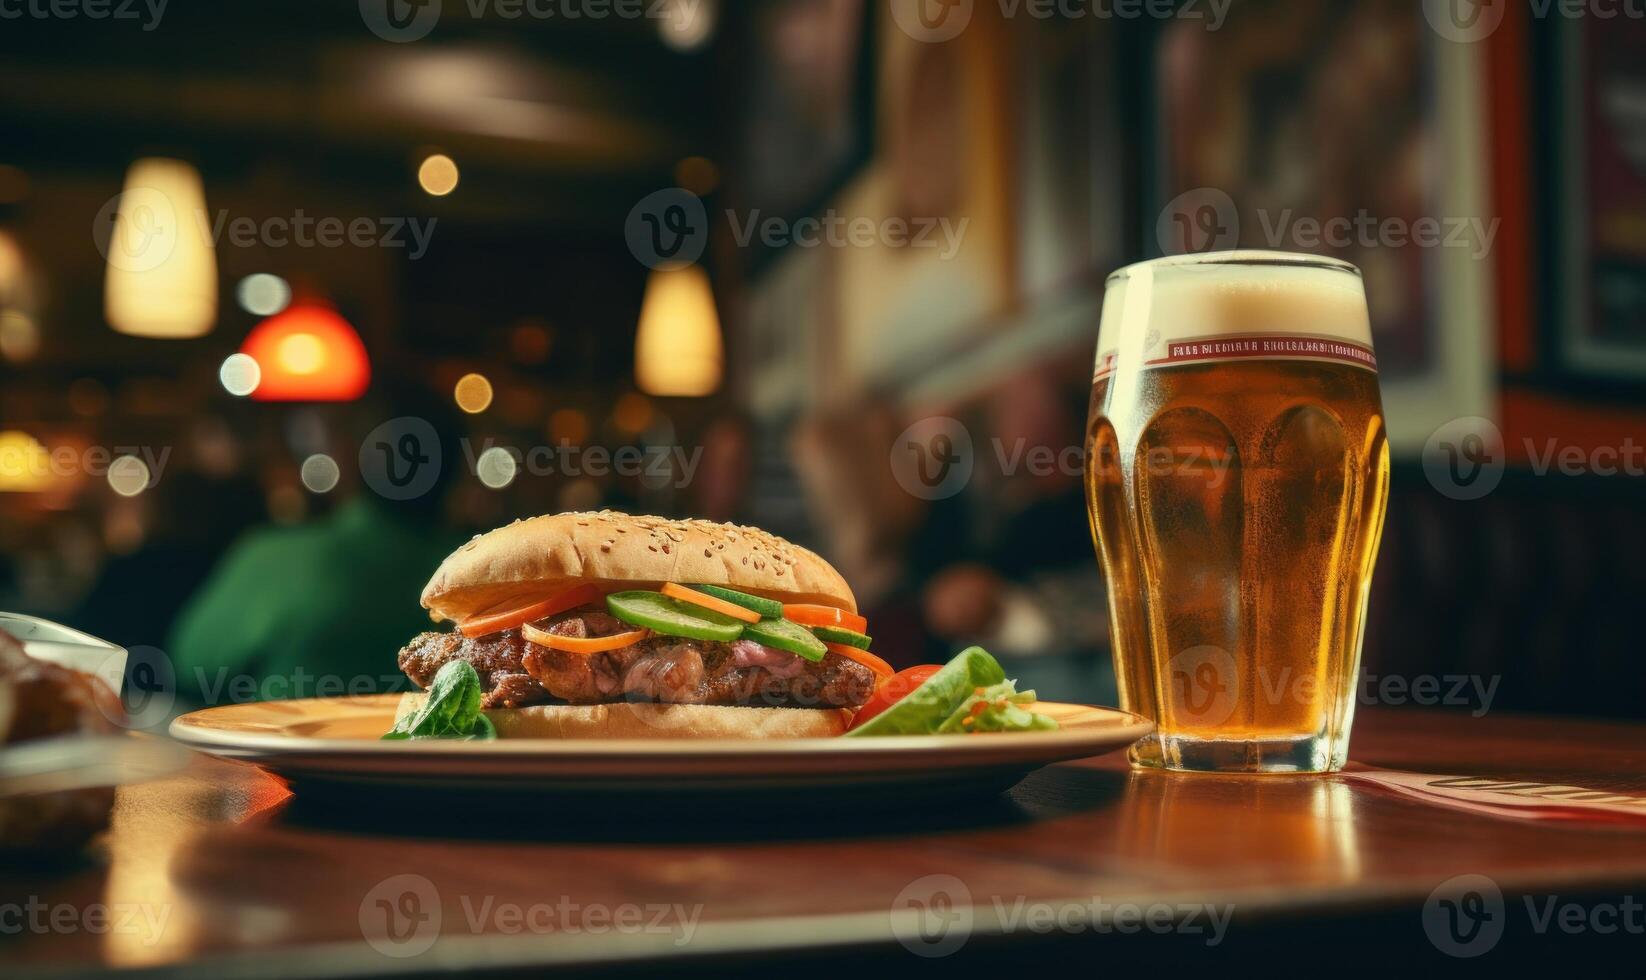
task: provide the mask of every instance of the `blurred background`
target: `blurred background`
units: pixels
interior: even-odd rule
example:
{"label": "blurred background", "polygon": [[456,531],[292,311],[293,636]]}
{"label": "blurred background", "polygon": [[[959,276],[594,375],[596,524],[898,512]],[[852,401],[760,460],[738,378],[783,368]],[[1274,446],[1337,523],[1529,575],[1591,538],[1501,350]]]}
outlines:
{"label": "blurred background", "polygon": [[[1446,700],[1454,677],[1491,686],[1490,708],[1646,717],[1646,672],[1637,665],[1639,595],[1646,594],[1646,24],[1512,2],[1197,0],[1182,3],[868,2],[868,0],[286,0],[278,5],[148,1],[0,6],[0,608],[53,617],[165,661],[194,700],[221,698],[203,667],[365,677],[365,688],[398,684],[392,655],[424,622],[416,594],[439,557],[466,536],[518,517],[565,509],[615,508],[758,524],[820,550],[853,582],[876,637],[875,651],[900,667],[944,657],[977,638],[1029,683],[1064,699],[1113,702],[1105,599],[1081,499],[1081,444],[1104,276],[1124,263],[1185,250],[1243,246],[1323,252],[1365,270],[1396,461],[1364,662],[1368,676],[1436,677],[1440,702],[1482,711],[1481,697]],[[1437,438],[1485,475],[1465,481],[1435,465]]]}

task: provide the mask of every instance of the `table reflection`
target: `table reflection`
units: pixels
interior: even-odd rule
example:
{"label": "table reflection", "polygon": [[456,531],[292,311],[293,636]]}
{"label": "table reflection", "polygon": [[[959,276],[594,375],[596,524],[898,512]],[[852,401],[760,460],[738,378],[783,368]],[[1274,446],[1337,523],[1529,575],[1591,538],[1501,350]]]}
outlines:
{"label": "table reflection", "polygon": [[1347,883],[1360,879],[1362,872],[1361,842],[1350,788],[1333,778],[1225,776],[1152,771],[1130,772],[1118,825],[1118,849],[1136,860],[1168,866],[1204,868],[1208,876],[1235,871],[1248,878],[1255,867],[1272,874],[1283,871],[1289,882]]}

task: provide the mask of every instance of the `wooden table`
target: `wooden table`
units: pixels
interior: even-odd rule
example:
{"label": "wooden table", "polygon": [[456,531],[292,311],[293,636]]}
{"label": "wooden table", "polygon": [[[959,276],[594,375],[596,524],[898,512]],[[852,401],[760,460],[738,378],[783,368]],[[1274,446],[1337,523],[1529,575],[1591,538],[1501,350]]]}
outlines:
{"label": "wooden table", "polygon": [[[5,903],[31,903],[48,924],[0,936],[0,973],[140,967],[206,976],[391,974],[463,968],[509,971],[562,963],[653,971],[657,958],[711,973],[761,957],[849,970],[872,958],[881,966],[956,969],[961,960],[914,956],[957,947],[968,965],[991,957],[1020,968],[1036,961],[1162,964],[1187,958],[1333,956],[1345,967],[1406,953],[1446,962],[1425,935],[1423,904],[1439,883],[1461,874],[1488,875],[1508,897],[1503,945],[1488,954],[1499,964],[1561,938],[1582,952],[1602,937],[1540,934],[1522,897],[1614,912],[1646,894],[1646,832],[1538,826],[1444,810],[1328,777],[1224,777],[1130,772],[1114,757],[1044,769],[1003,799],[963,811],[805,821],[701,820],[668,809],[573,822],[523,803],[489,814],[476,804],[423,813],[365,803],[310,802],[255,769],[201,758],[176,778],[123,790],[108,839],[77,867],[0,869],[0,930],[7,926]],[[1354,758],[1381,767],[1646,790],[1646,726],[1386,711],[1365,711],[1355,730]],[[101,903],[125,927],[94,932],[80,916]],[[908,932],[914,923],[964,923],[971,929],[927,930],[930,946]],[[1214,946],[1212,915],[1232,910]],[[1625,927],[1607,936],[1640,940]]]}

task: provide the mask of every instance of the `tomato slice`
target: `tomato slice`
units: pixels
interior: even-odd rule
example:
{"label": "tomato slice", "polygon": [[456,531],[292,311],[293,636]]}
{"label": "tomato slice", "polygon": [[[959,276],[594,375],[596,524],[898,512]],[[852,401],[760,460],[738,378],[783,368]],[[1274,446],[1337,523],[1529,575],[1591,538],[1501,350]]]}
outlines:
{"label": "tomato slice", "polygon": [[603,637],[581,638],[560,636],[541,629],[529,622],[521,626],[524,638],[530,642],[560,651],[583,654],[590,654],[623,648],[647,638],[651,633],[644,629],[625,632]]}
{"label": "tomato slice", "polygon": [[878,684],[875,692],[856,714],[850,727],[855,728],[866,723],[911,693],[940,669],[942,665],[921,665],[900,671]]}
{"label": "tomato slice", "polygon": [[591,585],[582,585],[543,601],[498,612],[494,611],[467,618],[458,625],[459,632],[468,637],[474,638],[517,627],[582,606],[598,602],[604,594],[598,587]]}
{"label": "tomato slice", "polygon": [[810,604],[784,604],[783,609],[784,618],[801,625],[810,626],[836,626],[846,628],[858,633],[867,633],[867,620],[860,615],[830,606]]}
{"label": "tomato slice", "polygon": [[888,680],[896,674],[893,668],[881,658],[867,651],[843,644],[825,642],[825,648],[845,658],[861,664],[875,673],[877,690],[882,685],[883,681]]}
{"label": "tomato slice", "polygon": [[711,595],[673,583],[665,583],[660,590],[661,594],[717,612],[734,619],[749,623],[757,623],[762,619],[759,612]]}

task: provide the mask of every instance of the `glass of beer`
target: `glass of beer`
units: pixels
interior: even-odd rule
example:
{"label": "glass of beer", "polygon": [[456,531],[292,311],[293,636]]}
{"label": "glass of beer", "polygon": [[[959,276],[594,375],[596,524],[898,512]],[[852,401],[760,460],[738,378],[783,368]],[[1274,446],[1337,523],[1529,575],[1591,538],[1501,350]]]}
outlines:
{"label": "glass of beer", "polygon": [[1322,772],[1340,770],[1346,759],[1369,587],[1384,520],[1388,475],[1388,449],[1363,283],[1356,267],[1333,259],[1273,252],[1236,251],[1165,258],[1128,267],[1109,277],[1103,307],[1087,434],[1086,488],[1089,520],[1108,586],[1113,651],[1122,707],[1156,721],[1157,733],[1131,750],[1133,765],[1195,771]]}

